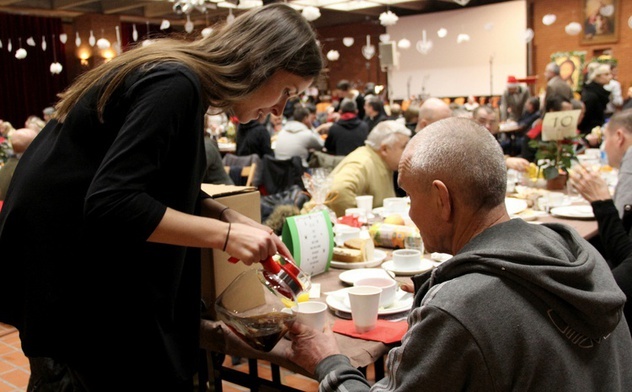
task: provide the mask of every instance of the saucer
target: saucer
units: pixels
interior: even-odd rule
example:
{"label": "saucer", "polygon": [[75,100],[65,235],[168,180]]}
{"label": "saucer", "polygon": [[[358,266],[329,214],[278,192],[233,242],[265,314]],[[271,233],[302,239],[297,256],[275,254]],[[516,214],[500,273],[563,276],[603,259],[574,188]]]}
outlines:
{"label": "saucer", "polygon": [[382,264],[381,267],[398,275],[414,275],[422,273],[431,269],[435,267],[437,263],[431,260],[423,258],[425,259],[421,259],[417,266],[413,268],[407,269],[397,269],[394,264],[392,260],[387,261]]}
{"label": "saucer", "polygon": [[368,268],[378,266],[387,256],[385,252],[377,249],[374,252],[374,259],[370,261],[362,262],[343,262],[331,260],[330,266],[335,268],[344,269],[349,269]]}

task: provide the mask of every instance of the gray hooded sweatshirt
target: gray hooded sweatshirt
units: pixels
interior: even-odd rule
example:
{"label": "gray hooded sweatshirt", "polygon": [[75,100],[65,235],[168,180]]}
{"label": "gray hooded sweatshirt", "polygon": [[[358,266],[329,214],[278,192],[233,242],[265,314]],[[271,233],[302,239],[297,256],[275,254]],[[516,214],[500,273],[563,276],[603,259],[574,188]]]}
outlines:
{"label": "gray hooded sweatshirt", "polygon": [[[534,225],[517,219],[489,228],[469,242],[457,255],[430,272],[414,277],[416,291],[414,308],[408,318],[409,328],[400,345],[389,352],[386,364],[386,377],[372,386],[373,391],[632,391],[632,339],[622,313],[625,297],[616,284],[607,265],[599,253],[572,229],[560,224]],[[321,391],[367,391],[370,385],[342,354],[324,359],[316,369]]]}

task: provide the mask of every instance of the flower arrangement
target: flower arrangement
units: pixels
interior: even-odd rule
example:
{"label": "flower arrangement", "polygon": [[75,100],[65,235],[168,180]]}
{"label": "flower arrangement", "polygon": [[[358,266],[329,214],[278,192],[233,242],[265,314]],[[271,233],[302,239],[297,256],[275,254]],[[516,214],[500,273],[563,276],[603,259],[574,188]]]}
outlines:
{"label": "flower arrangement", "polygon": [[539,171],[542,172],[543,176],[546,180],[550,180],[556,178],[562,173],[568,173],[573,161],[578,162],[576,151],[577,145],[581,144],[581,134],[576,137],[545,141],[539,140],[532,140],[528,143],[530,147],[537,149],[535,156]]}

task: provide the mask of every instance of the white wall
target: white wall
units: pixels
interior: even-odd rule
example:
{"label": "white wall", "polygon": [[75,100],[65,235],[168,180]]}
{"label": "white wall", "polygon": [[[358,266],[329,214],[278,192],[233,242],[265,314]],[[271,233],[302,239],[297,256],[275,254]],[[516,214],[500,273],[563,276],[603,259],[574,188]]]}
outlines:
{"label": "white wall", "polygon": [[[407,83],[410,78],[410,95],[420,95],[425,83],[425,94],[440,97],[449,97],[475,95],[499,95],[503,93],[508,75],[513,75],[519,78],[525,77],[527,69],[527,46],[525,38],[527,5],[525,0],[516,0],[507,2],[458,10],[406,17],[400,17],[396,25],[386,27],[391,41],[397,41],[405,37],[412,43],[408,50],[399,49],[399,67],[388,71],[388,80],[391,99],[408,99]],[[415,49],[416,43],[422,39],[422,32],[425,28],[428,39],[433,41],[433,47],[428,54],[424,55]],[[459,33],[466,33],[470,35],[470,41],[457,44],[456,40]],[[440,39],[436,33],[441,27],[445,28],[449,31],[446,37]],[[494,26],[490,31],[484,28],[489,22]],[[490,76],[490,59],[493,55],[493,62]],[[494,88],[490,87],[490,79]]]}

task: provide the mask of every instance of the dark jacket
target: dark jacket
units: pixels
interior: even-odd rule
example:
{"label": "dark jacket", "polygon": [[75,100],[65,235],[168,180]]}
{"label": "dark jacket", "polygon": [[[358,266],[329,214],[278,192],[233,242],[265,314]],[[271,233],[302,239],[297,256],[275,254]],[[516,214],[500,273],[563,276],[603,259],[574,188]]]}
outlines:
{"label": "dark jacket", "polygon": [[268,154],[273,155],[274,153],[271,147],[271,138],[265,124],[260,123],[258,120],[253,120],[247,123],[238,125],[236,137],[236,155],[241,156],[256,154],[262,159],[264,155]]}
{"label": "dark jacket", "polygon": [[330,127],[324,146],[327,153],[334,155],[342,156],[347,155],[358,147],[363,146],[369,132],[368,125],[356,116],[353,117],[345,120],[339,120]]}
{"label": "dark jacket", "polygon": [[610,93],[600,84],[592,82],[583,87],[581,99],[584,103],[586,107],[585,115],[582,121],[578,126],[578,129],[584,134],[589,134],[594,127],[603,125],[605,121],[605,110],[609,101]]}

